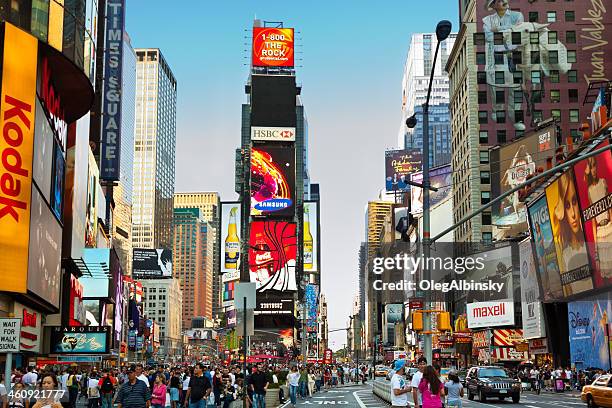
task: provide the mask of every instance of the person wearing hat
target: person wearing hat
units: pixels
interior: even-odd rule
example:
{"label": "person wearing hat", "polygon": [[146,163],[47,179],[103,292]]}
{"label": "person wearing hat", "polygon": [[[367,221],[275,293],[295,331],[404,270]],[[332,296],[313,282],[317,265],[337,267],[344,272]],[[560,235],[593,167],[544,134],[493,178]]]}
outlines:
{"label": "person wearing hat", "polygon": [[412,392],[412,387],[408,385],[404,376],[405,370],[405,360],[398,360],[395,362],[394,369],[395,373],[391,379],[391,389],[392,387],[391,402],[393,407],[408,407],[408,393]]}
{"label": "person wearing hat", "polygon": [[151,404],[151,391],[145,382],[137,378],[136,371],[136,367],[132,365],[127,369],[128,381],[121,386],[116,397],[116,401],[118,408],[150,408]]}

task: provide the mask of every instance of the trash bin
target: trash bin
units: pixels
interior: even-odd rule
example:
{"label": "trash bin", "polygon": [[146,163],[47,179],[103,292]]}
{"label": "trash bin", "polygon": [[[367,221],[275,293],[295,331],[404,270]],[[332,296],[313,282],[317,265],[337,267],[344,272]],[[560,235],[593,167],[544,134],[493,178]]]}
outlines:
{"label": "trash bin", "polygon": [[561,379],[556,379],[555,382],[555,391],[558,392],[564,392],[565,388],[565,384],[563,380]]}

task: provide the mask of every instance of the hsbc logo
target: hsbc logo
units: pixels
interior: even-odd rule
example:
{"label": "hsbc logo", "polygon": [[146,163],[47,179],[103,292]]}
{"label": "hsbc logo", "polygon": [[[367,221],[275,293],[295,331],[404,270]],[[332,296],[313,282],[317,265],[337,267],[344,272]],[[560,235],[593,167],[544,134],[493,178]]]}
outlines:
{"label": "hsbc logo", "polygon": [[295,141],[295,128],[291,127],[251,127],[251,140],[258,141]]}

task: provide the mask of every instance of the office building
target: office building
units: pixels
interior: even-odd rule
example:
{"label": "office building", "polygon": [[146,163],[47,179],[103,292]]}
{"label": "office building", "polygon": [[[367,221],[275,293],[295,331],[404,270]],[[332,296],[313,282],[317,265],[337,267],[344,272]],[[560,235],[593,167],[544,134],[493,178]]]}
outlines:
{"label": "office building", "polygon": [[173,198],[175,182],[176,113],[177,82],[168,64],[159,49],[136,49],[136,110],[134,152],[132,235],[133,246],[139,248],[171,248],[173,237],[172,230]]}
{"label": "office building", "polygon": [[159,340],[161,346],[164,354],[168,356],[176,355],[180,355],[182,351],[182,324],[183,296],[179,279],[174,278],[170,279],[142,279],[142,284],[147,317],[157,323],[160,327]]}

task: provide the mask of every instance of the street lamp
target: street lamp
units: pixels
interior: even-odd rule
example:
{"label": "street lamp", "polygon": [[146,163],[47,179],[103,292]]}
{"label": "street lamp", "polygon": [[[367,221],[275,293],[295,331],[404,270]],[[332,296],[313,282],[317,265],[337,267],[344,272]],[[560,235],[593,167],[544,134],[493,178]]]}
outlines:
{"label": "street lamp", "polygon": [[[431,185],[430,180],[429,137],[429,103],[436,62],[441,42],[447,39],[452,30],[452,23],[447,20],[442,20],[437,24],[436,31],[437,42],[431,70],[426,99],[422,105],[423,125],[423,212],[422,221],[423,219],[423,232],[422,237],[423,255],[424,259],[428,259],[430,255],[430,205],[429,198]],[[423,322],[424,338],[424,355],[427,359],[428,363],[432,364],[432,358],[431,317],[430,313],[425,313]],[[423,280],[430,281],[430,271],[428,266],[428,262],[423,262]],[[414,114],[405,121],[408,128],[414,128],[418,122]],[[430,310],[430,293],[426,290],[424,310]]]}

